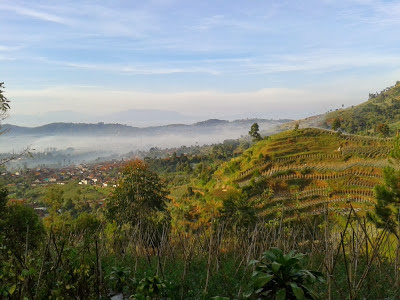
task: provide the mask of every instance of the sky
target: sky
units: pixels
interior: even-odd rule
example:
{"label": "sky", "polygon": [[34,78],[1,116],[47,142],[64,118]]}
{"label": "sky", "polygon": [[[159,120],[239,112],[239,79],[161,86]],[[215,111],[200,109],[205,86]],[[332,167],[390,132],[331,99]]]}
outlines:
{"label": "sky", "polygon": [[367,100],[369,92],[377,92],[400,81],[400,2],[376,0],[293,0],[289,1],[249,0],[154,0],[144,1],[132,0],[96,1],[74,0],[0,0],[0,82],[5,82],[5,94],[11,101],[10,120],[33,122],[29,116],[37,116],[36,123],[45,123],[52,114],[63,121],[76,114],[99,119],[109,114],[129,110],[144,110],[153,109],[177,112],[190,121],[213,118],[226,119],[253,118],[301,118],[340,107],[354,105]]}

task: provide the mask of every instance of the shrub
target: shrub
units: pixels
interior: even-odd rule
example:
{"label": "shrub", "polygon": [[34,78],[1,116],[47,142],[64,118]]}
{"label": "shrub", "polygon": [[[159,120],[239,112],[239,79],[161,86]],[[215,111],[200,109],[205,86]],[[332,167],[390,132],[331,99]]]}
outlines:
{"label": "shrub", "polygon": [[106,281],[107,282],[110,289],[114,292],[118,293],[122,292],[126,294],[128,293],[136,287],[137,283],[135,279],[132,275],[131,269],[127,267],[119,267],[116,266],[112,267],[111,272],[105,277]]}
{"label": "shrub", "polygon": [[155,276],[151,277],[146,277],[144,278],[140,281],[136,291],[138,292],[135,295],[130,297],[130,298],[135,300],[160,299],[162,298],[162,295],[166,288],[166,285],[163,280],[161,280],[158,276]]}
{"label": "shrub", "polygon": [[261,261],[254,260],[249,263],[256,267],[252,275],[251,282],[248,290],[242,295],[246,298],[267,299],[319,299],[318,294],[312,289],[312,285],[319,281],[323,281],[322,273],[315,271],[310,271],[303,268],[304,258],[304,254],[298,253],[291,251],[285,255],[279,248],[273,248],[263,253]]}

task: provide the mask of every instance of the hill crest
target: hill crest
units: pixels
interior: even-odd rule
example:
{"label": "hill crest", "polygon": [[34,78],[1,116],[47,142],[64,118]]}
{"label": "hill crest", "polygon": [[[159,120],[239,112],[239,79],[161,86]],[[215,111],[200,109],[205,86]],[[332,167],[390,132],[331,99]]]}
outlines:
{"label": "hill crest", "polygon": [[341,129],[349,133],[372,134],[377,134],[376,127],[381,123],[389,125],[392,135],[398,129],[400,128],[400,81],[397,81],[395,85],[387,88],[378,93],[370,93],[367,101],[355,106],[344,109],[340,109],[336,111],[327,114],[325,118],[325,126],[331,126],[335,119],[339,119],[341,124]]}

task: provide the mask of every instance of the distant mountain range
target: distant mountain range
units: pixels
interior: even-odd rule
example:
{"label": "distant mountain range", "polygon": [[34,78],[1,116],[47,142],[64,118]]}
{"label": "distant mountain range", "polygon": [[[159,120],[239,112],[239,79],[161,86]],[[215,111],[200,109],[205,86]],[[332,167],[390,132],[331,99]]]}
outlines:
{"label": "distant mountain range", "polygon": [[95,115],[85,114],[68,110],[64,111],[57,111],[49,112],[33,115],[18,115],[12,114],[7,121],[13,124],[18,124],[22,126],[40,126],[46,124],[59,122],[68,123],[66,122],[79,123],[95,123],[99,122],[112,123],[117,123],[143,127],[146,126],[156,126],[175,122],[184,123],[192,122],[200,120],[174,111],[151,109],[130,109],[124,111],[116,112],[104,115]]}
{"label": "distant mountain range", "polygon": [[204,121],[195,123],[190,125],[182,124],[174,124],[159,126],[146,127],[142,128],[119,124],[109,124],[102,122],[93,124],[89,123],[52,123],[36,127],[25,127],[8,124],[2,125],[2,130],[5,130],[4,136],[22,136],[26,135],[33,136],[123,136],[147,136],[156,135],[187,134],[198,134],[205,135],[215,133],[223,133],[224,131],[239,130],[248,130],[255,121],[259,124],[262,131],[264,126],[269,129],[273,126],[292,121],[287,119],[278,120],[256,119],[248,119],[231,121],[215,119],[211,119]]}

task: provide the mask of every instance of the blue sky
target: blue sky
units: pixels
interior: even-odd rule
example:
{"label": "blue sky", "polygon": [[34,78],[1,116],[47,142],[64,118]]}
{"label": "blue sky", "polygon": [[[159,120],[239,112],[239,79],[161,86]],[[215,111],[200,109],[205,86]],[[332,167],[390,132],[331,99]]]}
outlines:
{"label": "blue sky", "polygon": [[116,1],[40,0],[34,1],[0,0],[0,80],[6,83],[6,95],[12,102],[11,115],[41,114],[56,111],[69,111],[98,115],[130,109],[159,109],[177,111],[194,119],[213,118],[235,119],[243,117],[298,118],[341,106],[348,106],[365,101],[369,92],[378,91],[400,80],[400,1],[356,0],[341,1],[329,0],[301,1],[233,0],[195,1],[185,0]]}

